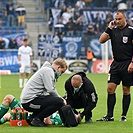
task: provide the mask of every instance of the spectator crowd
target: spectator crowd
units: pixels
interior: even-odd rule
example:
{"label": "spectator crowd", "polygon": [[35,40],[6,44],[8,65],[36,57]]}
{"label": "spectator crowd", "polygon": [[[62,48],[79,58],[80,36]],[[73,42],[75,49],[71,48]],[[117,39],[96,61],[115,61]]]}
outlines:
{"label": "spectator crowd", "polygon": [[22,2],[22,1],[17,2],[19,3],[14,3],[14,1],[12,0],[6,0],[4,1],[0,0],[0,49],[17,49],[19,46],[14,38],[15,37],[12,37],[10,38],[8,44],[7,41],[4,39],[3,35],[7,35],[17,33],[24,33],[25,25],[25,20],[26,10]]}
{"label": "spectator crowd", "polygon": [[18,3],[17,4],[12,1],[14,0],[6,0],[4,1],[0,0],[1,17],[1,26],[24,26],[25,20],[26,10],[22,2],[21,1]]}
{"label": "spectator crowd", "polygon": [[[91,35],[100,35],[106,28],[111,20],[113,20],[113,13],[116,9],[120,3],[124,3],[131,9],[133,5],[133,2],[130,0],[109,0],[105,2],[104,0],[99,1],[97,0],[53,0],[47,1],[49,0],[44,0],[45,5],[47,5],[48,1],[50,3],[48,7],[49,8],[44,7],[49,11],[49,18],[48,25],[49,31],[55,32],[54,33],[54,35],[58,36],[61,41],[63,36],[77,36],[82,37],[86,34]],[[4,1],[0,0],[0,5],[1,11],[4,10],[4,13],[0,13],[0,14],[1,16],[0,21],[0,30],[2,35],[6,32],[2,28],[6,29],[7,26],[13,28],[15,28],[15,32],[13,33],[16,33],[16,26],[17,27],[25,26],[25,20],[26,10],[22,2],[20,0],[17,4],[12,1],[14,0],[6,0]],[[93,19],[93,21],[91,20],[88,21],[84,13],[83,12],[84,9],[93,9],[96,7],[100,9],[100,8],[104,8],[108,9],[105,20],[101,17],[99,12],[97,12],[97,13]],[[19,48],[16,44],[15,40],[13,40],[13,43],[6,46],[3,39],[2,40],[2,36],[0,36],[0,49],[9,48]],[[52,8],[61,10],[59,16],[55,17],[54,17],[52,12]],[[133,18],[130,18],[127,20],[130,25],[133,25]],[[8,30],[8,35],[10,32],[10,30]],[[4,2],[4,6],[2,5]],[[5,14],[3,15],[2,16],[1,14]]]}
{"label": "spectator crowd", "polygon": [[[119,4],[124,3],[126,7],[128,4],[129,0],[117,0],[111,1],[113,0],[108,0],[107,2],[103,1],[104,2],[100,1],[100,2],[96,0],[74,0],[70,2],[71,1],[63,0],[51,0],[51,7],[56,9],[60,9],[60,16],[59,14],[58,18],[54,18],[50,9],[49,12],[49,21],[48,23],[49,27],[49,31],[54,31],[54,34],[59,36],[61,39],[64,35],[67,36],[83,36],[83,33],[95,34],[101,34],[106,28],[111,20],[113,20],[113,13],[116,9],[117,10]],[[101,17],[99,12],[97,12],[96,17],[92,20],[94,21],[90,20],[91,21],[86,20],[86,16],[84,15],[83,10],[88,8],[91,9],[95,8],[96,7],[103,7],[108,10],[105,20]],[[133,18],[130,18],[127,20],[130,25],[133,25]],[[56,19],[57,19],[57,21],[56,23],[55,20]],[[99,4],[102,3],[102,5]],[[130,2],[132,3],[131,0]],[[130,5],[131,7],[131,4]]]}

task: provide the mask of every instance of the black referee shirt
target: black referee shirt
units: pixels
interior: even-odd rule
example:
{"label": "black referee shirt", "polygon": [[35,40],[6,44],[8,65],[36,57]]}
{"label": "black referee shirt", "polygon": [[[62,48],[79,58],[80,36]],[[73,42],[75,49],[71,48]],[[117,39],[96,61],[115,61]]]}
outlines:
{"label": "black referee shirt", "polygon": [[133,38],[133,27],[131,27],[131,26],[127,24],[126,27],[122,28],[124,29],[120,29],[117,27],[113,28],[111,34],[109,34],[111,41],[112,48],[114,60],[119,62],[122,61],[128,60],[132,60],[133,52],[133,46],[132,42]]}

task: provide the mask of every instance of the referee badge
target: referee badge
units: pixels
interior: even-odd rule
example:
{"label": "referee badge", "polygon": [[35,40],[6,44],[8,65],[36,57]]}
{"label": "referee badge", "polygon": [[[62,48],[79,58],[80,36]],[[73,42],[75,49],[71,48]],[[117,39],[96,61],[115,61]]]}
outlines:
{"label": "referee badge", "polygon": [[123,37],[123,43],[127,43],[128,39],[128,37]]}

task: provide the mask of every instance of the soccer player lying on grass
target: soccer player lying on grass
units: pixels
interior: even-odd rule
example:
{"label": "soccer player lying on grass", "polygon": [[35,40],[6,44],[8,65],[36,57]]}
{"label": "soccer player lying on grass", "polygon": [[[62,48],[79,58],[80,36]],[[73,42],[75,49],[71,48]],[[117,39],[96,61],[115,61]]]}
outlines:
{"label": "soccer player lying on grass", "polygon": [[[44,123],[47,125],[62,125],[63,124],[59,114],[57,113],[58,112],[54,113],[50,116],[46,118],[44,118]],[[11,114],[10,113],[6,113],[0,120],[0,124],[4,124],[5,122],[10,121],[11,117]],[[78,115],[75,116],[77,117],[79,124],[81,122],[81,118],[79,113]]]}
{"label": "soccer player lying on grass", "polygon": [[[44,118],[44,123],[47,125],[62,125],[63,124],[59,114],[58,115],[58,111],[54,113],[50,116],[46,118]],[[82,119],[81,118],[80,114],[75,114],[78,121],[80,123]]]}
{"label": "soccer player lying on grass", "polygon": [[[10,107],[11,110],[17,108],[22,108],[22,105],[21,104],[13,95],[9,94],[7,95],[6,95],[2,102],[2,104],[0,106],[0,124],[4,124],[5,122],[10,121],[11,117],[11,114],[9,113],[7,113]],[[50,116],[46,118],[44,118],[44,123],[47,125],[62,125],[62,122],[59,114],[57,113],[59,112],[56,112],[54,113]],[[79,113],[78,115],[76,115],[77,118],[80,123],[81,119],[80,114]]]}
{"label": "soccer player lying on grass", "polygon": [[7,95],[6,95],[2,102],[2,104],[0,106],[0,124],[6,123],[5,122],[10,120],[11,116],[10,113],[7,113],[10,108],[11,110],[17,108],[22,108],[22,105],[21,104],[13,95],[9,94]]}

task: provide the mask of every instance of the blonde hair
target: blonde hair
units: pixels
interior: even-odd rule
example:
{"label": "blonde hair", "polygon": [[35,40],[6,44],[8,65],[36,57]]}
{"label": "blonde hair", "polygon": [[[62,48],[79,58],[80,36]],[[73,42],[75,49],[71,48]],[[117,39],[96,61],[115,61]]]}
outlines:
{"label": "blonde hair", "polygon": [[60,58],[56,58],[58,59],[54,60],[53,64],[58,65],[62,68],[65,69],[67,69],[67,64],[64,59]]}

